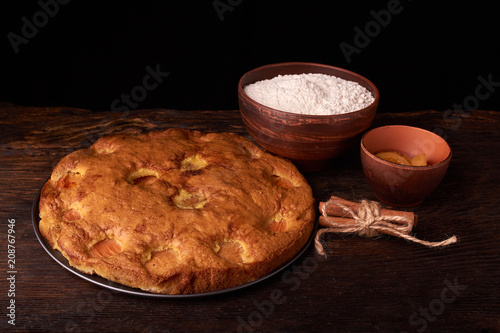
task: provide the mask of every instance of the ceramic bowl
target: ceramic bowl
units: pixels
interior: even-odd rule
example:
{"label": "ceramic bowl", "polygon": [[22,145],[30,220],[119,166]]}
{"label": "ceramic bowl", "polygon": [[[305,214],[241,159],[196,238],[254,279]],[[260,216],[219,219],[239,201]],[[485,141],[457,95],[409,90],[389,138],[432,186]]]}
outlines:
{"label": "ceramic bowl", "polygon": [[[444,139],[432,132],[420,128],[400,125],[393,125],[375,128],[365,133],[361,140],[361,149],[360,153],[363,171],[367,180],[371,185],[377,198],[390,205],[404,207],[416,206],[422,202],[439,184],[443,178],[449,166],[452,154],[451,149]],[[411,157],[420,153],[424,153],[428,162],[428,166],[413,166],[401,165],[386,161],[376,156],[377,152],[392,151],[401,153]]]}
{"label": "ceramic bowl", "polygon": [[[266,65],[252,70],[243,75],[238,84],[238,98],[241,115],[245,126],[250,135],[257,143],[268,151],[291,160],[302,171],[308,172],[325,170],[331,165],[334,158],[338,157],[359,141],[361,133],[365,131],[372,124],[379,102],[379,92],[375,85],[367,79],[360,75],[342,68],[321,64],[297,62],[291,62]],[[375,98],[373,103],[367,107],[356,111],[340,115],[304,115],[281,111],[261,104],[250,98],[243,90],[246,85],[262,80],[274,78],[279,75],[304,73],[321,73],[356,82],[370,91]]]}

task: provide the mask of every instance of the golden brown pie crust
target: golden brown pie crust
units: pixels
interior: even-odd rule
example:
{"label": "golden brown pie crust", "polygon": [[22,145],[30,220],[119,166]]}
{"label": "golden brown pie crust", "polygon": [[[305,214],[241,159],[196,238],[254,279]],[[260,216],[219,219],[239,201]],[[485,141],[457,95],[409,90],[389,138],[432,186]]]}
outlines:
{"label": "golden brown pie crust", "polygon": [[73,152],[61,160],[42,189],[39,206],[40,214],[40,232],[52,247],[60,251],[72,266],[87,274],[97,274],[112,281],[154,293],[173,294],[203,293],[237,286],[266,275],[293,257],[304,245],[312,232],[315,218],[315,204],[310,186],[291,162],[264,152],[247,139],[232,133],[204,133],[179,129],[137,135],[118,135],[103,137],[88,149]]}

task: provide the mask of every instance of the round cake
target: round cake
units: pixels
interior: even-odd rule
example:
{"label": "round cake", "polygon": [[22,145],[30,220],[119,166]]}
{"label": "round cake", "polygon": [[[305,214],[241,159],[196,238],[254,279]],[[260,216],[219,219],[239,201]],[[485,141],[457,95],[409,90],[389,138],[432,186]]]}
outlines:
{"label": "round cake", "polygon": [[170,294],[204,293],[234,287],[263,277],[296,255],[307,241],[313,229],[315,217],[315,203],[310,186],[291,162],[263,151],[247,139],[232,133],[205,133],[178,129],[137,135],[114,135],[101,138],[89,148],[73,152],[61,160],[42,189],[39,205],[40,217],[39,230],[48,243],[63,254],[72,266],[85,273],[98,275],[117,283],[155,293]]}

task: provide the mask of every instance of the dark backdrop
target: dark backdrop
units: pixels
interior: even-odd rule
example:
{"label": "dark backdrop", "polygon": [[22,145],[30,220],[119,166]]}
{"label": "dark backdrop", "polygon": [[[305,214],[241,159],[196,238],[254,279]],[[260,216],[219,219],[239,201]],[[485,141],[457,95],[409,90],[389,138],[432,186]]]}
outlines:
{"label": "dark backdrop", "polygon": [[[499,39],[499,21],[495,3],[402,0],[376,1],[274,1],[252,0],[162,1],[112,1],[43,0],[39,1],[3,1],[1,7],[1,83],[0,100],[23,105],[44,106],[67,106],[98,110],[128,108],[237,109],[236,86],[241,75],[254,67],[270,63],[289,61],[304,61],[324,63],[349,69],[367,77],[377,85],[381,94],[380,112],[396,112],[426,109],[497,109],[500,100]],[[157,80],[144,78],[156,71]]]}

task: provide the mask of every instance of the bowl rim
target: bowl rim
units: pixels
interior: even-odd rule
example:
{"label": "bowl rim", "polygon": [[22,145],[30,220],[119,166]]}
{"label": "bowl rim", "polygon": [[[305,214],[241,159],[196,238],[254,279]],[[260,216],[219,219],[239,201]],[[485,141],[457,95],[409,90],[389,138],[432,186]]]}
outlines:
{"label": "bowl rim", "polygon": [[[303,118],[320,119],[326,119],[330,117],[341,117],[365,112],[374,106],[378,105],[380,97],[379,90],[372,81],[357,73],[340,67],[324,64],[312,62],[298,62],[294,61],[292,62],[284,62],[268,64],[251,69],[241,76],[238,82],[238,92],[249,100],[258,105],[266,108],[274,112],[283,116],[295,116]],[[243,89],[242,82],[246,77],[252,73],[263,70],[268,68],[284,66],[290,66],[292,65],[299,65],[320,68],[322,67],[337,70],[341,72],[347,73],[357,77],[368,84],[375,91],[374,101],[369,105],[364,108],[346,113],[333,115],[315,115],[294,113],[276,109],[260,103],[248,96]]]}
{"label": "bowl rim", "polygon": [[[386,125],[373,128],[366,131],[362,136],[360,142],[361,149],[370,157],[383,164],[400,169],[407,170],[426,170],[437,169],[446,165],[450,162],[452,155],[452,150],[447,141],[440,136],[435,133],[425,129],[418,127],[406,125]],[[365,137],[371,132],[375,130],[390,127],[400,127],[409,128],[426,132],[442,140],[446,144],[450,151],[447,157],[440,162],[431,165],[423,166],[419,166],[403,165],[387,161],[377,156],[369,151],[366,147],[364,143]]]}

